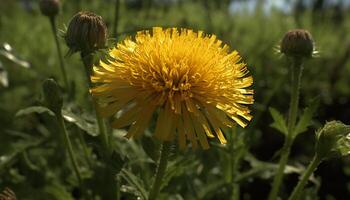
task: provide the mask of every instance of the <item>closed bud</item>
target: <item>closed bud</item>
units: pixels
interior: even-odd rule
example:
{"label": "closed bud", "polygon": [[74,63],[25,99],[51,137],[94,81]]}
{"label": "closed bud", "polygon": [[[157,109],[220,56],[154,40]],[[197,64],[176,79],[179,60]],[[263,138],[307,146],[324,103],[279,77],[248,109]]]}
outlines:
{"label": "closed bud", "polygon": [[316,133],[316,141],[317,139],[316,147],[316,151],[317,155],[324,159],[334,157],[338,157],[348,155],[350,154],[350,126],[346,125],[339,121],[332,121],[326,123],[323,128]]}
{"label": "closed bud", "polygon": [[312,57],[312,56],[314,52],[314,43],[311,35],[307,30],[299,29],[294,29],[296,30],[291,30],[286,33],[283,38],[280,47],[280,52],[286,55],[287,56],[292,57],[307,58]]}
{"label": "closed bud", "polygon": [[73,17],[69,23],[65,37],[66,44],[70,49],[70,54],[77,52],[90,53],[94,51],[105,47],[107,36],[107,28],[102,18],[102,17],[90,12],[79,12]]}
{"label": "closed bud", "polygon": [[46,79],[43,83],[43,92],[46,103],[48,108],[54,112],[56,114],[60,113],[63,105],[63,100],[62,96],[61,91],[57,83],[52,79]]}
{"label": "closed bud", "polygon": [[59,10],[60,3],[59,0],[42,0],[39,2],[39,6],[42,14],[49,17],[54,17],[58,14]]}

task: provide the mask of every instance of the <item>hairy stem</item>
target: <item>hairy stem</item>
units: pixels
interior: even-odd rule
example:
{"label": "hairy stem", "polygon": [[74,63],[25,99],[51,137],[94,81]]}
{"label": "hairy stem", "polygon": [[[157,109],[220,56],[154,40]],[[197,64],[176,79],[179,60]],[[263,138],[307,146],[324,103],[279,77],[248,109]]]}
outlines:
{"label": "hairy stem", "polygon": [[154,181],[149,194],[148,200],[156,200],[158,195],[160,192],[162,181],[162,179],[165,173],[167,165],[168,158],[170,153],[170,148],[171,144],[168,142],[163,142],[162,146],[161,147],[161,153],[157,166],[155,177]]}
{"label": "hairy stem", "polygon": [[269,195],[268,200],[277,200],[278,194],[283,178],[284,174],[284,170],[289,158],[290,150],[294,140],[294,129],[297,117],[298,106],[299,102],[299,95],[300,87],[302,72],[302,58],[293,58],[293,64],[291,68],[291,79],[292,83],[291,92],[291,96],[289,112],[288,117],[288,133],[283,146],[281,150],[281,155],[277,172],[274,178],[272,188]]}
{"label": "hairy stem", "polygon": [[[106,132],[106,129],[103,118],[99,115],[96,109],[97,107],[97,103],[95,99],[93,98],[92,97],[93,105],[93,109],[94,109],[97,122],[99,131],[99,136],[104,147],[108,152],[110,155],[109,138]],[[92,87],[91,79],[90,79],[93,63],[93,55],[90,53],[81,53],[81,56],[84,66],[89,87]]]}

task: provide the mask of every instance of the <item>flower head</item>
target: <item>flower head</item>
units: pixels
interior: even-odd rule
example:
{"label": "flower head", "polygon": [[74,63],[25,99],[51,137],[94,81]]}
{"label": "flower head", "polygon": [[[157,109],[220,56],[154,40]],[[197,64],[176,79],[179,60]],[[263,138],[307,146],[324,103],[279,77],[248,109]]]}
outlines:
{"label": "flower head", "polygon": [[246,104],[253,104],[253,90],[249,89],[253,82],[252,77],[248,75],[248,71],[245,64],[241,62],[241,58],[236,51],[229,52],[229,47],[217,39],[215,35],[208,36],[201,31],[197,33],[191,30],[171,28],[167,29],[153,28],[153,31],[143,31],[136,34],[135,39],[128,38],[109,51],[109,55],[113,58],[107,63],[101,61],[99,66],[95,66],[91,80],[98,85],[90,90],[92,95],[100,100],[100,113],[105,116],[111,116],[118,112],[117,117],[111,125],[115,128],[120,128],[131,125],[125,137],[139,137],[148,126],[154,113],[158,113],[155,128],[154,136],[159,139],[165,141],[173,140],[177,136],[181,149],[185,148],[187,139],[191,142],[193,148],[198,147],[198,141],[203,148],[209,148],[208,138],[217,137],[223,145],[226,141],[222,129],[226,127],[232,127],[237,123],[243,127],[247,126],[247,121],[251,120],[250,111]]}
{"label": "flower head", "polygon": [[54,17],[58,14],[59,10],[60,2],[59,0],[42,0],[39,2],[39,6],[42,14],[49,17]]}
{"label": "flower head", "polygon": [[296,30],[291,30],[286,33],[283,38],[281,43],[280,52],[284,54],[291,57],[299,57],[303,58],[304,57],[306,58],[311,57],[315,53],[314,48],[314,43],[311,35],[307,30],[299,29],[294,29]]}
{"label": "flower head", "polygon": [[90,53],[94,51],[105,47],[106,40],[107,36],[107,28],[101,16],[95,14],[91,12],[82,11],[78,13],[70,20],[65,37],[66,44],[70,49],[70,53],[74,53],[79,51],[81,52]]}

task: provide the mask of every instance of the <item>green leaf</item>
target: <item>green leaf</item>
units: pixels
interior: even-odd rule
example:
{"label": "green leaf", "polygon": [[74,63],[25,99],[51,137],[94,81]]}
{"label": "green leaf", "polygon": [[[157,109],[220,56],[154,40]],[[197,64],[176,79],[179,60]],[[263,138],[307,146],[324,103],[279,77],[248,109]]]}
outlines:
{"label": "green leaf", "polygon": [[64,119],[68,122],[72,123],[79,127],[79,128],[83,130],[90,135],[95,137],[96,136],[98,135],[97,127],[96,126],[96,122],[91,119],[91,120],[84,118],[81,116],[79,116],[70,111],[66,110],[62,110],[62,114]]}
{"label": "green leaf", "polygon": [[34,113],[42,114],[43,113],[48,113],[50,115],[55,116],[55,114],[49,109],[45,107],[41,106],[30,106],[32,107],[28,107],[20,110],[15,114],[15,117],[20,117],[26,115],[28,115]]}
{"label": "green leaf", "polygon": [[222,189],[226,184],[226,180],[222,179],[221,180],[209,182],[209,183],[203,185],[203,187],[200,187],[198,194],[198,198],[201,199],[211,199],[216,194],[218,190]]}
{"label": "green leaf", "polygon": [[305,108],[302,115],[301,116],[295,128],[294,132],[294,136],[296,136],[301,133],[306,131],[309,126],[311,125],[312,118],[318,106],[319,102],[318,100],[313,100],[308,107]]}
{"label": "green leaf", "polygon": [[166,187],[173,177],[177,177],[182,175],[188,171],[191,171],[198,163],[194,158],[194,157],[189,156],[191,157],[184,158],[180,158],[172,162],[170,162],[168,166],[162,181],[161,188],[161,189],[165,187]]}
{"label": "green leaf", "polygon": [[137,192],[136,196],[140,196],[143,198],[141,199],[146,199],[147,195],[147,193],[143,185],[143,181],[139,178],[129,171],[125,169],[122,169],[120,174],[122,178],[126,180],[130,186],[132,186]]}
{"label": "green leaf", "polygon": [[54,185],[49,185],[44,188],[45,192],[49,194],[53,199],[58,200],[74,200],[74,199],[71,195],[65,188],[63,185],[56,183],[52,184]]}
{"label": "green leaf", "polygon": [[12,48],[8,43],[4,43],[1,49],[0,50],[0,55],[4,56],[6,58],[16,64],[20,66],[25,68],[29,68],[30,67],[30,63],[19,58],[13,53]]}
{"label": "green leaf", "polygon": [[270,106],[269,110],[272,117],[274,121],[270,126],[274,128],[284,134],[287,135],[288,131],[287,127],[286,122],[281,113],[275,109],[271,107]]}

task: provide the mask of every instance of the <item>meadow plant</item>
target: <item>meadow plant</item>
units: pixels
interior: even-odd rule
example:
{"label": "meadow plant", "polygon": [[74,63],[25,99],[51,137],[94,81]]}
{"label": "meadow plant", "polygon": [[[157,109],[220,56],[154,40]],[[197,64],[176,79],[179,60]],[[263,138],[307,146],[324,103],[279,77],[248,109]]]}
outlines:
{"label": "meadow plant", "polygon": [[202,32],[197,33],[191,30],[174,28],[166,29],[156,27],[149,31],[142,31],[137,33],[134,40],[130,39],[125,39],[109,52],[110,59],[107,63],[102,61],[95,68],[91,79],[97,86],[91,89],[92,95],[98,99],[100,103],[99,112],[106,117],[112,116],[121,111],[121,115],[112,123],[112,128],[121,128],[130,126],[125,138],[139,138],[148,126],[154,114],[158,113],[154,132],[154,136],[161,141],[165,142],[162,147],[154,182],[148,199],[155,200],[160,190],[161,180],[166,168],[167,157],[169,153],[169,142],[177,139],[180,149],[184,150],[187,146],[187,140],[191,142],[191,146],[194,150],[200,145],[204,150],[209,148],[208,138],[218,138],[221,144],[226,144],[226,140],[222,130],[228,127],[232,127],[238,124],[244,128],[252,117],[248,105],[253,103],[253,90],[249,89],[253,82],[252,77],[248,75],[248,71],[245,64],[241,62],[241,58],[236,51],[228,53],[228,46],[223,44],[215,35],[206,35]]}
{"label": "meadow plant", "polygon": [[269,200],[276,200],[277,198],[286,165],[288,161],[290,150],[295,138],[300,132],[296,132],[296,121],[298,116],[299,94],[301,82],[303,67],[303,63],[305,59],[309,58],[313,55],[314,49],[314,43],[311,35],[307,30],[292,30],[286,33],[283,38],[280,47],[280,52],[286,55],[286,56],[291,63],[290,69],[291,83],[291,94],[288,118],[287,128],[283,130],[286,137],[284,144],[281,150],[281,155],[277,172],[276,176],[274,178],[272,187],[271,191],[269,195]]}
{"label": "meadow plant", "polygon": [[[62,90],[53,78],[45,80],[42,85],[44,103],[20,110],[16,117],[36,113],[45,125],[34,130],[42,132],[42,138],[18,149],[25,149],[20,154],[23,158],[21,165],[29,166],[28,174],[33,173],[44,185],[44,191],[52,196],[41,198],[62,200],[85,199],[98,200],[143,199],[147,200],[176,199],[245,199],[243,185],[258,177],[273,180],[268,196],[269,200],[285,199],[294,200],[306,198],[304,187],[312,179],[312,174],[323,161],[350,155],[350,126],[338,121],[329,121],[315,133],[315,153],[306,169],[288,164],[291,150],[297,136],[307,130],[317,107],[316,102],[299,114],[299,100],[304,64],[316,54],[314,41],[309,31],[302,29],[289,30],[282,38],[279,51],[289,63],[290,89],[290,101],[286,120],[282,111],[269,107],[273,122],[271,126],[284,135],[284,143],[279,153],[280,158],[277,164],[257,159],[249,150],[250,146],[263,115],[281,82],[276,80],[276,86],[261,104],[255,103],[256,95],[263,92],[255,89],[252,76],[238,51],[230,49],[227,38],[219,40],[226,30],[217,31],[219,36],[186,28],[164,28],[157,26],[130,32],[127,37],[114,38],[120,42],[108,46],[108,24],[112,24],[112,36],[116,37],[121,35],[118,31],[121,26],[124,1],[115,0],[113,23],[92,12],[82,11],[74,15],[68,24],[64,39],[69,49],[68,56],[78,53],[84,67],[88,87],[83,88],[89,92],[93,116],[89,112],[89,107],[74,104],[75,99],[65,99],[63,94],[71,92],[66,74],[55,22],[60,9],[58,0],[40,0],[40,11],[50,19],[66,90]],[[300,173],[300,179],[290,194],[282,193],[283,178],[289,173]],[[209,1],[203,1],[208,9],[207,17],[210,31],[215,31],[217,14],[208,12],[217,4]],[[31,147],[44,146],[43,157],[37,162],[31,162]],[[16,195],[9,188],[0,194],[0,200],[16,200]],[[47,163],[46,159],[50,153],[59,155],[62,160],[52,160],[62,171]],[[12,163],[6,157],[0,156],[0,171]],[[152,1],[146,1],[146,18],[152,18]],[[12,170],[10,174],[21,178],[20,173]],[[250,111],[260,106],[265,108],[255,112]],[[254,76],[254,81],[259,83],[259,77]],[[259,120],[250,124],[253,117]],[[129,28],[131,23],[123,21]],[[69,164],[65,166],[66,156]]]}

